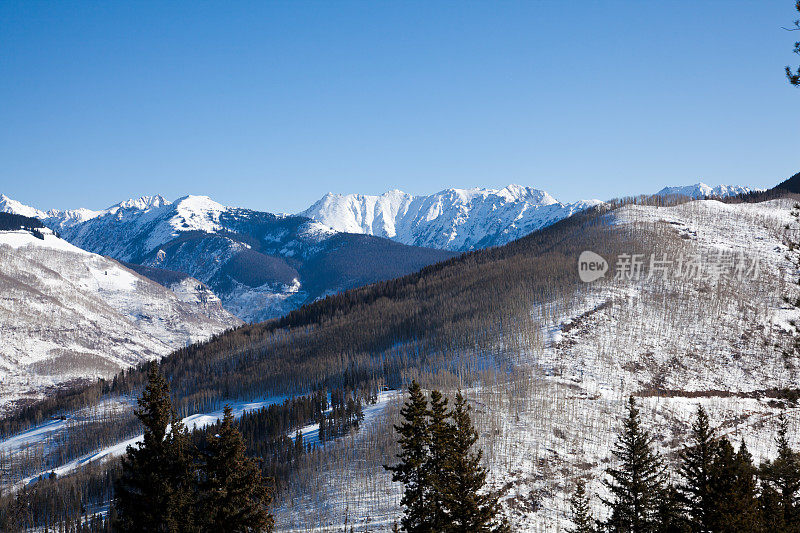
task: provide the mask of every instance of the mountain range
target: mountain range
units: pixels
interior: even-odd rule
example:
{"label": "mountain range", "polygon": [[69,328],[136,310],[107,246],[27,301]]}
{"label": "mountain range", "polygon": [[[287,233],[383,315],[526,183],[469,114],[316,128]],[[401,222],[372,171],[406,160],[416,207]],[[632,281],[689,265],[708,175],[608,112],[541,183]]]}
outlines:
{"label": "mountain range", "polygon": [[[126,264],[157,269],[138,272],[159,282],[156,272],[171,271],[195,278],[212,289],[229,312],[250,323],[280,316],[306,303],[348,289],[406,274],[466,251],[502,245],[601,203],[598,199],[563,204],[544,191],[515,184],[502,188],[448,189],[429,196],[416,196],[395,190],[379,196],[327,194],[298,215],[279,215],[223,205],[205,196],[187,196],[172,202],[159,195],[126,200],[103,210],[78,209],[41,211],[0,194],[0,211],[38,218],[58,235],[83,250],[111,257]],[[666,188],[659,195],[679,194],[692,197],[738,194],[749,189],[733,186],[710,187],[699,183],[694,186]]]}
{"label": "mountain range", "polygon": [[405,244],[457,251],[466,251],[504,244],[600,203],[599,199],[566,204],[559,202],[545,191],[517,185],[510,185],[501,189],[447,189],[428,196],[416,196],[396,190],[377,196],[354,194],[345,195],[329,193],[300,214],[318,221],[338,231],[374,235],[389,238]]}
{"label": "mountain range", "polygon": [[165,270],[184,273],[208,285],[219,297],[227,310],[245,321],[260,321],[279,316],[305,303],[343,290],[410,273],[430,264],[453,257],[453,252],[409,246],[378,237],[341,233],[305,217],[275,214],[224,206],[204,196],[189,196],[170,202],[159,196],[149,196],[123,202],[99,212],[85,209],[43,212],[0,196],[0,210],[35,216],[64,239],[82,249],[127,263],[160,270],[139,270],[144,275]]}
{"label": "mountain range", "polygon": [[762,190],[742,186],[728,185],[718,185],[713,187],[701,182],[692,185],[672,187],[666,187],[659,191],[656,196],[668,197],[671,196],[685,197],[694,199],[713,198],[723,198],[757,192]]}
{"label": "mountain range", "polygon": [[[342,383],[355,390],[401,389],[415,378],[426,388],[462,388],[469,399],[492,489],[497,492],[514,531],[566,530],[569,498],[577,480],[584,480],[595,501],[609,496],[603,480],[629,396],[635,397],[654,447],[672,467],[682,450],[699,404],[708,411],[719,434],[745,441],[757,464],[774,456],[774,421],[782,411],[796,428],[798,412],[786,408],[800,385],[797,338],[799,319],[797,272],[800,256],[795,241],[798,229],[797,195],[783,192],[780,198],[724,202],[714,199],[669,203],[651,199],[609,203],[608,208],[588,210],[505,245],[467,253],[400,278],[348,291],[307,305],[275,321],[246,325],[167,356],[160,367],[170,382],[175,405],[192,420],[214,419],[225,403],[260,406]],[[375,404],[359,429],[316,448],[308,461],[298,460],[281,475],[283,484],[274,508],[279,532],[309,529],[390,531],[400,509],[401,488],[383,468],[398,453],[391,436],[403,398],[398,394],[395,401]],[[142,387],[145,371],[138,369],[113,382],[87,388],[73,405],[58,399],[42,407],[45,416],[64,416],[68,424],[92,424],[81,449],[42,446],[40,461],[28,463],[15,479],[26,480],[55,471],[54,492],[82,479],[94,484],[136,434],[130,400]],[[619,258],[633,253],[645,258],[640,276],[612,275],[584,284],[578,275],[577,259],[583,250],[598,251],[619,273]],[[48,442],[67,442],[70,428],[25,424],[0,445],[41,442],[40,433],[48,431]],[[307,431],[305,426],[277,428],[279,438]],[[680,258],[699,257],[697,270],[690,272]],[[105,506],[108,496],[100,493],[89,505]],[[651,257],[659,258],[659,268],[646,266]]]}
{"label": "mountain range", "polygon": [[39,398],[48,387],[59,387],[65,382],[109,375],[141,362],[162,357],[175,350],[242,324],[240,320],[223,309],[218,298],[201,282],[185,275],[162,276],[162,285],[112,259],[85,251],[59,238],[31,217],[13,225],[4,219],[0,228],[0,383],[0,412],[12,403]]}

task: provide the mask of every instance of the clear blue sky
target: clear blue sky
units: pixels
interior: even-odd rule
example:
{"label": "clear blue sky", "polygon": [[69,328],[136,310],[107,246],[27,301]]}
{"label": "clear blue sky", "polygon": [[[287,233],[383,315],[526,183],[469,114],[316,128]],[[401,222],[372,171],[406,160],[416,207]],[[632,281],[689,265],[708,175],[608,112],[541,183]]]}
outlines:
{"label": "clear blue sky", "polygon": [[699,181],[770,186],[800,169],[800,92],[786,83],[782,67],[800,62],[790,51],[796,36],[781,29],[795,19],[794,0],[570,2],[158,2],[5,2],[0,3],[0,192],[41,208],[104,207],[127,197],[160,193],[172,199],[189,193],[210,195],[222,203],[285,213],[299,211],[328,191],[378,193],[395,188],[422,195],[449,187],[496,186],[518,183],[546,189],[559,199],[608,198]]}

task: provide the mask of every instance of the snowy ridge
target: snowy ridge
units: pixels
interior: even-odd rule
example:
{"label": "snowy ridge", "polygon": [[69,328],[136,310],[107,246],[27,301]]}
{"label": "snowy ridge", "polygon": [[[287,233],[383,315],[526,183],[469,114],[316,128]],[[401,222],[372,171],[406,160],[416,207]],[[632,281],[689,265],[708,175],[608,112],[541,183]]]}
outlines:
{"label": "snowy ridge", "polygon": [[701,182],[696,183],[698,184],[683,186],[666,187],[659,191],[655,196],[667,197],[672,196],[681,196],[695,199],[712,198],[722,198],[759,191],[762,189],[753,189],[748,187],[735,185],[718,185],[713,187]]}
{"label": "snowy ridge", "polygon": [[43,218],[47,216],[45,212],[39,210],[21,203],[21,202],[12,199],[3,194],[0,194],[0,212],[10,213],[35,218]]}
{"label": "snowy ridge", "polygon": [[338,231],[373,235],[389,238],[405,244],[451,250],[463,251],[505,244],[599,203],[595,200],[563,204],[544,191],[518,185],[510,185],[501,189],[476,188],[472,189],[448,189],[429,196],[416,196],[397,190],[390,191],[379,196],[353,194],[347,195],[329,193],[300,214],[318,221]]}
{"label": "snowy ridge", "polygon": [[[365,239],[343,234],[321,223],[300,216],[278,215],[222,205],[206,196],[186,196],[173,202],[156,195],[127,200],[102,211],[83,209],[44,213],[7,199],[5,208],[37,214],[45,224],[71,243],[83,249],[132,264],[185,273],[211,288],[227,310],[247,321],[260,321],[282,315],[323,295],[409,273],[435,262],[449,258],[452,254],[436,250],[403,250],[399,245],[376,238]],[[385,252],[381,257],[385,264],[371,271],[358,258],[374,253],[377,248]],[[339,259],[326,261],[331,255]]]}

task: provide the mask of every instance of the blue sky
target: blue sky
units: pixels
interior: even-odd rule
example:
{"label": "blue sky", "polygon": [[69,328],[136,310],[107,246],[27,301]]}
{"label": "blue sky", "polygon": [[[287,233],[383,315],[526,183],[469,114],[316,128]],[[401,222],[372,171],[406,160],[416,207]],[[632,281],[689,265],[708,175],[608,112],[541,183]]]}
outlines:
{"label": "blue sky", "polygon": [[271,211],[296,212],[329,191],[376,194],[394,188],[425,195],[448,187],[500,186],[517,183],[545,189],[559,199],[608,198],[696,182],[745,184],[767,187],[800,170],[800,91],[786,84],[782,67],[800,61],[791,51],[795,35],[782,30],[795,18],[793,0],[570,2],[105,2],[5,2],[0,7],[0,192],[41,208],[101,208],[128,197],[159,193],[173,199],[189,193],[210,195],[222,203]]}

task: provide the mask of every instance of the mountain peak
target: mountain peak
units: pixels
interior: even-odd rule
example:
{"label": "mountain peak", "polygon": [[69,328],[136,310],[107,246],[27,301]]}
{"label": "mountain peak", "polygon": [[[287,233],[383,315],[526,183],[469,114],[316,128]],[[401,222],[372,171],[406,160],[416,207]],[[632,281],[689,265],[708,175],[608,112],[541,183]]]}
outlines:
{"label": "mountain peak", "polygon": [[710,186],[700,180],[699,182],[693,185],[666,187],[655,194],[655,196],[667,197],[670,196],[682,196],[695,199],[710,198],[722,198],[752,192],[757,190],[745,186],[733,185],[724,185]]}
{"label": "mountain peak", "polygon": [[428,196],[416,196],[397,190],[388,191],[379,196],[355,194],[344,195],[328,193],[301,214],[341,232],[369,234],[389,238],[405,244],[462,251],[501,244],[520,237],[595,204],[595,202],[581,202],[563,205],[545,191],[521,185],[511,184],[500,189],[484,188],[448,188]]}
{"label": "mountain peak", "polygon": [[158,208],[171,203],[159,194],[152,196],[142,196],[138,198],[131,198],[115,205],[109,208],[109,211],[114,208],[146,210],[152,208]]}
{"label": "mountain peak", "polygon": [[42,218],[46,214],[39,210],[24,204],[9,197],[4,194],[0,194],[0,212],[10,213],[35,218]]}

